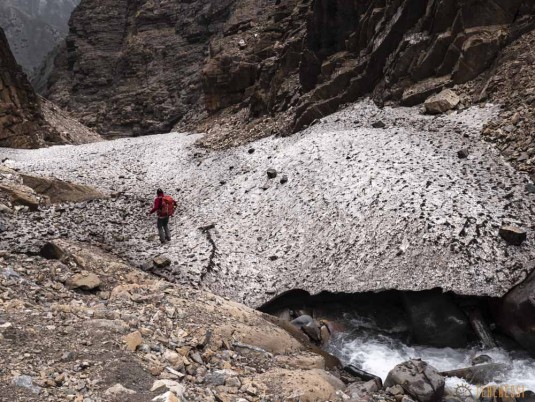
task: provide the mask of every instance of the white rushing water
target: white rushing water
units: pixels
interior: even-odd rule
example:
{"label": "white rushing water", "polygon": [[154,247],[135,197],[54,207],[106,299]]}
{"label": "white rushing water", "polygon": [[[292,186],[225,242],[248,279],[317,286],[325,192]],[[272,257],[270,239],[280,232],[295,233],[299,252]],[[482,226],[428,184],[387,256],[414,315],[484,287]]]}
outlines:
{"label": "white rushing water", "polygon": [[464,349],[440,348],[421,346],[410,346],[390,335],[374,331],[367,320],[353,318],[349,320],[350,331],[336,335],[330,343],[328,350],[341,359],[344,364],[352,364],[365,371],[378,376],[385,380],[390,370],[398,364],[413,358],[420,358],[433,366],[439,371],[447,371],[471,366],[471,359],[476,356],[484,354],[490,356],[495,363],[505,363],[511,366],[511,370],[506,373],[495,382],[476,386],[468,384],[463,380],[458,378],[446,378],[446,389],[453,393],[456,387],[462,384],[468,386],[474,395],[484,385],[497,385],[514,387],[520,390],[535,390],[535,360],[526,353],[521,351],[507,351],[501,348],[491,349],[483,349],[475,347]]}

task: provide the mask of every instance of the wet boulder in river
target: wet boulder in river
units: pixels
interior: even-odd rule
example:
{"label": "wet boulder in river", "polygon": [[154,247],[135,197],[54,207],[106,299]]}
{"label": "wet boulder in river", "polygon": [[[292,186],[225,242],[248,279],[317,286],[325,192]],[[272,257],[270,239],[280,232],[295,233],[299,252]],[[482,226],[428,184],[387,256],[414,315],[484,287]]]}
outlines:
{"label": "wet boulder in river", "polygon": [[321,331],[320,327],[317,322],[313,321],[313,322],[301,327],[301,329],[311,340],[312,341],[316,343],[321,343]]}
{"label": "wet boulder in river", "polygon": [[474,365],[476,365],[488,363],[492,362],[492,358],[490,356],[483,354],[475,357],[471,360],[471,364]]}
{"label": "wet boulder in river", "polygon": [[447,377],[455,377],[464,379],[468,382],[475,385],[482,384],[495,381],[498,382],[503,379],[502,376],[511,369],[507,364],[501,363],[490,363],[486,364],[482,364],[464,368],[442,372],[441,374]]}
{"label": "wet boulder in river", "polygon": [[414,359],[402,363],[393,368],[389,373],[384,383],[385,389],[399,384],[407,394],[420,402],[433,402],[441,400],[444,393],[445,381],[442,375],[433,367],[424,361],[418,359]]}
{"label": "wet boulder in river", "polygon": [[403,294],[403,300],[405,308],[411,327],[412,334],[416,343],[439,347],[466,347],[469,330],[469,324],[466,315],[462,312],[449,295],[443,293],[439,290],[432,290],[421,292],[407,292]]}

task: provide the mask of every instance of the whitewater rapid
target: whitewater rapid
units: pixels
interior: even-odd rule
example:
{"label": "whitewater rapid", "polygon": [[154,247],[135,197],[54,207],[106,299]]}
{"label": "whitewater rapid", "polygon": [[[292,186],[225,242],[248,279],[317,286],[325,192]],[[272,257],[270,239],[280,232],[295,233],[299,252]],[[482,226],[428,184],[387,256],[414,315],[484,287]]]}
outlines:
{"label": "whitewater rapid", "polygon": [[398,364],[413,358],[419,358],[429,363],[439,371],[447,371],[471,366],[472,358],[484,354],[490,356],[495,363],[506,363],[511,369],[488,384],[472,385],[460,378],[446,378],[446,388],[450,394],[455,394],[455,389],[460,385],[470,388],[473,395],[485,385],[506,385],[526,390],[535,390],[535,360],[524,351],[516,350],[505,350],[504,348],[484,349],[475,345],[470,348],[460,349],[428,347],[424,346],[410,346],[398,339],[394,335],[382,333],[374,330],[374,324],[367,319],[352,317],[346,321],[347,331],[335,335],[326,349],[336,356],[345,364],[352,364],[365,371],[378,376],[385,380],[390,370]]}

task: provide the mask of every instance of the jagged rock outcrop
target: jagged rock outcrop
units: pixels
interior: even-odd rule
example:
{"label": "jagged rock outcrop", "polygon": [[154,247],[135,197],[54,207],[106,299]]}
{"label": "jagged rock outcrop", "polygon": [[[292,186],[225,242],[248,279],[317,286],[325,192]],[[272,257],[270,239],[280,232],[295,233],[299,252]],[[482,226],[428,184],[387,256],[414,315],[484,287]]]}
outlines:
{"label": "jagged rock outcrop", "polygon": [[70,14],[80,0],[1,0],[0,5],[0,26],[4,29],[12,50],[17,61],[28,75],[33,76],[45,57],[57,45],[61,42],[67,33]]}
{"label": "jagged rock outcrop", "polygon": [[[341,104],[352,101],[366,93],[373,92],[374,99],[379,103],[394,101],[410,106],[420,103],[430,95],[439,91],[443,88],[469,81],[489,67],[502,46],[524,29],[524,22],[533,29],[532,10],[528,9],[528,2],[519,0],[482,2],[472,1],[464,2],[453,0],[430,1],[406,0],[401,2],[391,2],[371,1],[355,3],[353,15],[356,20],[357,30],[343,37],[343,42],[336,43],[343,53],[340,67],[327,74],[323,71],[318,77],[318,83],[301,101],[297,109],[294,130],[300,129],[314,120],[337,109]],[[331,65],[334,57],[340,58],[339,52],[324,58],[321,52],[314,52],[322,67]],[[328,26],[321,26],[319,32],[327,32]],[[339,6],[339,13],[347,14],[346,10]]]}
{"label": "jagged rock outcrop", "polygon": [[5,34],[0,27],[0,147],[34,148],[43,144],[45,136],[50,133],[46,126],[38,99],[21,68],[17,64],[11,52]]}

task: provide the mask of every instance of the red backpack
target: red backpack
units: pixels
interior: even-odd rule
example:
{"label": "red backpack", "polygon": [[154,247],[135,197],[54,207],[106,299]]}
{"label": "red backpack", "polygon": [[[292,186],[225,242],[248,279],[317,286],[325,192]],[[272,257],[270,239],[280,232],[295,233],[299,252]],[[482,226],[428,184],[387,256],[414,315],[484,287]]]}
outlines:
{"label": "red backpack", "polygon": [[160,216],[166,217],[167,216],[171,217],[174,215],[176,202],[175,201],[171,196],[167,195],[165,195],[162,199],[162,204],[160,210]]}

